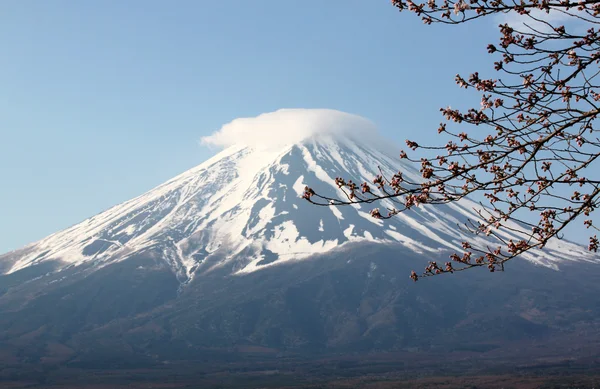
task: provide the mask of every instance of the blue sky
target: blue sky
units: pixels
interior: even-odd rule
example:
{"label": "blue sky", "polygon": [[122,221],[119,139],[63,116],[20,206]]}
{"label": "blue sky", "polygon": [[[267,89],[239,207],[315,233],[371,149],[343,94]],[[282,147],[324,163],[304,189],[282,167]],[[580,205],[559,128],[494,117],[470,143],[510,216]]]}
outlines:
{"label": "blue sky", "polygon": [[454,86],[454,74],[491,68],[491,59],[484,47],[498,38],[495,23],[486,22],[460,27],[426,26],[413,15],[398,13],[387,0],[228,1],[52,1],[22,0],[0,4],[0,181],[0,252],[11,250],[55,232],[135,196],[202,162],[216,151],[204,148],[197,141],[237,117],[253,116],[281,108],[331,108],[361,115],[376,123],[384,135],[400,144],[406,139],[431,140],[441,119],[438,110],[441,106],[465,104],[474,97]]}

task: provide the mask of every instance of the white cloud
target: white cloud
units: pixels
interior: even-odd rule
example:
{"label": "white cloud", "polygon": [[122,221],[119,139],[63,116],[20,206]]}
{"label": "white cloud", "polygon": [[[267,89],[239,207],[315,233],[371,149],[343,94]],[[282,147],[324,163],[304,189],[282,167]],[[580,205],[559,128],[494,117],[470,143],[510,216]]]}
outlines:
{"label": "white cloud", "polygon": [[255,117],[236,119],[222,127],[212,135],[200,138],[202,144],[223,147],[235,145],[243,145],[264,148],[274,148],[296,143],[308,138],[318,135],[338,135],[350,137],[358,136],[367,137],[373,136],[376,132],[376,127],[371,121],[359,116],[331,109],[281,109],[274,112],[265,113]]}

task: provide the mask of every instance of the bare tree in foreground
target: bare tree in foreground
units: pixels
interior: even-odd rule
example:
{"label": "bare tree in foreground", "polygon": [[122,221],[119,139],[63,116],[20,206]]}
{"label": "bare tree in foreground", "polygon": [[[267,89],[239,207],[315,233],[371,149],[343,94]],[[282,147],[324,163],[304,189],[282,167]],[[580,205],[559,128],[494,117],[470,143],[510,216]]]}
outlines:
{"label": "bare tree in foreground", "polygon": [[[479,192],[490,202],[478,210],[479,218],[466,226],[472,233],[496,236],[500,243],[495,247],[475,247],[471,242],[463,242],[464,252],[452,254],[451,261],[441,266],[432,261],[422,274],[412,271],[411,279],[486,266],[491,271],[503,269],[505,262],[533,248],[543,248],[552,237],[561,237],[564,227],[577,220],[590,229],[596,229],[592,215],[600,202],[600,145],[596,120],[599,113],[600,87],[598,83],[600,52],[600,1],[538,0],[509,1],[499,0],[429,0],[425,3],[416,3],[410,0],[392,0],[393,5],[401,11],[412,11],[426,23],[459,24],[503,14],[514,15],[523,21],[514,25],[500,24],[500,41],[486,48],[497,60],[493,67],[504,79],[482,77],[477,71],[466,78],[457,75],[455,80],[459,87],[481,91],[481,106],[462,111],[448,107],[440,110],[446,121],[462,125],[465,131],[455,131],[442,122],[437,132],[448,139],[444,145],[425,147],[407,139],[408,153],[402,150],[399,157],[420,165],[423,182],[407,182],[401,171],[389,174],[382,172],[370,182],[357,183],[345,178],[336,178],[336,183],[344,195],[339,198],[325,197],[307,187],[303,198],[316,205],[337,206],[359,203],[375,203],[388,199],[396,205],[384,212],[377,208],[371,211],[372,217],[386,219],[422,204],[442,204],[456,201]],[[503,239],[496,231],[515,229],[507,221],[514,221],[526,228],[526,236],[515,241]],[[599,241],[591,232],[588,250],[598,251]],[[525,213],[533,213],[535,222]]]}

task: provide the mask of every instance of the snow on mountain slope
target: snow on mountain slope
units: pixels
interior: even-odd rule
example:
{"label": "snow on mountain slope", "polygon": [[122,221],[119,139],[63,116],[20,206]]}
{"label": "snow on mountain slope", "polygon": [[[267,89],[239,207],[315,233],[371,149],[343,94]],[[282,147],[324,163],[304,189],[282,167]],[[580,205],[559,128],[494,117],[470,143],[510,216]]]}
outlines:
{"label": "snow on mountain slope", "polygon": [[[46,260],[58,260],[63,268],[90,263],[98,267],[142,253],[150,253],[167,261],[182,282],[189,281],[197,271],[207,271],[222,266],[231,266],[231,272],[250,272],[291,260],[297,260],[344,246],[346,242],[371,241],[402,245],[419,254],[434,254],[443,250],[460,250],[461,242],[471,237],[456,227],[474,215],[472,202],[433,207],[423,206],[387,221],[373,219],[369,214],[370,207],[353,206],[330,208],[312,206],[299,198],[307,184],[324,194],[333,195],[338,191],[333,182],[336,176],[352,177],[355,181],[372,179],[380,165],[384,171],[400,171],[417,181],[419,174],[396,157],[397,149],[388,146],[374,134],[372,124],[361,118],[336,111],[318,110],[284,110],[250,121],[254,127],[235,121],[205,141],[229,147],[209,160],[144,194],[11,254],[11,265],[2,272],[11,273]],[[598,259],[579,246],[563,241],[553,241],[544,252],[531,252],[524,255],[526,259],[554,268],[561,260],[594,260]],[[234,140],[252,130],[258,134],[237,144]],[[270,134],[260,134],[261,125],[274,129]]]}

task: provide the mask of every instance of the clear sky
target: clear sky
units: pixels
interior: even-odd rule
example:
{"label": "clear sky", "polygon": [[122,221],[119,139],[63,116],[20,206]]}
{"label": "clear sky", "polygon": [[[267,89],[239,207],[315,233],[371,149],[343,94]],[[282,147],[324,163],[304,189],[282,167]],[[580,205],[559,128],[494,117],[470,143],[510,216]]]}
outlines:
{"label": "clear sky", "polygon": [[497,41],[496,23],[485,22],[461,27],[426,26],[413,15],[397,13],[388,0],[224,1],[60,1],[20,0],[0,3],[0,252],[15,249],[82,220],[141,193],[198,164],[216,152],[200,146],[199,137],[208,135],[233,119],[286,108],[332,108],[364,116],[377,124],[383,134],[400,144],[407,138],[432,141],[441,118],[438,108],[449,105],[458,106],[473,97],[454,86],[454,74],[492,68],[492,58],[486,54],[486,44]]}

